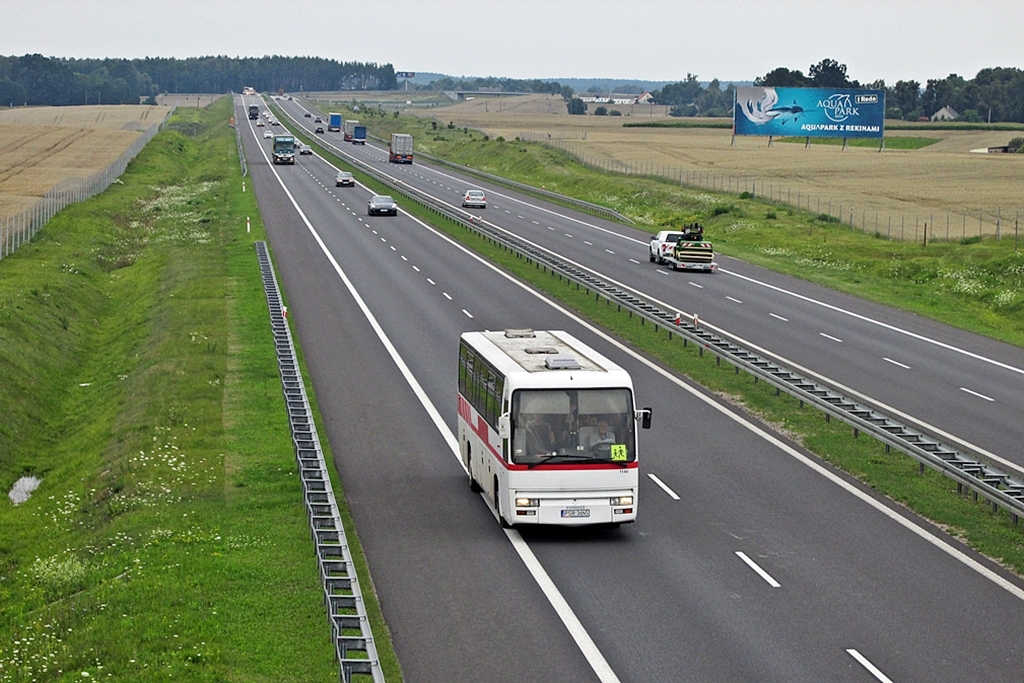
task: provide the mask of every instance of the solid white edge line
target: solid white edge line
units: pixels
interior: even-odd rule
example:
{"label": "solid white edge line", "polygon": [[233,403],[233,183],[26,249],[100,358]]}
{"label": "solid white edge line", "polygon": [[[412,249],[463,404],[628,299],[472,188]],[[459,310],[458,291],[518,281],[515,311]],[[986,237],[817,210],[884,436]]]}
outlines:
{"label": "solid white edge line", "polygon": [[[306,216],[271,163],[270,168],[289,200],[346,287],[377,336],[425,409],[441,435],[464,470],[465,466],[460,457],[457,440],[379,323]],[[506,535],[580,649],[589,664],[602,683],[620,683],[618,679],[570,607],[518,532],[508,528]],[[437,234],[436,230],[417,220],[422,225]],[[260,146],[261,152],[267,162],[265,150]],[[495,272],[502,272],[491,266]]]}
{"label": "solid white edge line", "polygon": [[1004,363],[928,337],[871,318],[809,297],[782,288],[747,276],[720,268],[719,271],[752,283],[834,311],[883,328],[950,351],[1020,374],[1024,374],[1024,369]]}
{"label": "solid white edge line", "polygon": [[855,649],[850,648],[845,651],[859,663],[881,683],[893,683],[891,679],[889,678],[876,667],[860,653]]}
{"label": "solid white edge line", "polygon": [[648,477],[657,485],[665,491],[669,496],[675,500],[680,500],[680,497],[659,478],[652,473],[648,473]]}
{"label": "solid white edge line", "polygon": [[[806,456],[764,429],[688,384],[668,370],[655,363],[561,305],[508,274],[459,243],[416,218],[408,216],[414,221],[485,267],[522,289],[645,366],[754,434],[898,524],[1020,600],[1024,602],[1024,590],[910,519],[906,518],[814,460]],[[452,436],[453,455],[460,464],[466,470],[458,451],[457,441]],[[442,422],[437,422],[439,428],[448,429]]]}
{"label": "solid white edge line", "polygon": [[776,581],[771,575],[750,558],[743,551],[735,551],[735,554],[767,583],[774,588],[780,588],[781,584]]}
{"label": "solid white edge line", "polygon": [[614,672],[575,614],[522,537],[516,529],[505,529],[506,535],[545,595],[585,657],[602,683],[619,683],[619,679]]}
{"label": "solid white edge line", "polygon": [[[865,401],[894,416],[928,430],[933,434],[950,442],[961,446],[1009,469],[1024,474],[1024,467],[929,423],[801,365],[781,355],[704,321],[705,327],[749,349],[775,359],[795,370],[826,383],[848,395]],[[838,307],[735,272],[719,268],[722,272],[757,285],[794,297],[938,346],[1023,374],[1024,370],[943,343]],[[502,196],[508,199],[638,244],[648,244],[643,241],[512,197],[495,192],[495,196]],[[687,313],[635,288],[613,279],[607,279],[612,283],[669,309],[676,308],[686,317],[691,316]],[[436,169],[428,169],[433,173],[449,178],[455,178]],[[571,260],[574,265],[599,275],[599,273]],[[491,225],[512,235],[510,231],[495,224]],[[331,145],[341,155],[347,155],[341,149]],[[703,289],[701,285],[691,282],[693,286]],[[669,274],[659,269],[658,273],[664,275]],[[333,169],[338,169],[324,159]],[[287,111],[288,116],[298,123]]]}
{"label": "solid white edge line", "polygon": [[[505,272],[459,243],[413,216],[409,218],[493,272],[532,295],[666,379],[780,450],[906,529],[1020,600],[1024,602],[1024,590],[999,575],[923,527],[899,514],[815,461],[809,458],[765,430],[712,399],[663,368],[564,307]],[[341,277],[403,374],[447,443],[460,466],[466,471],[460,455],[457,440],[445,423],[377,322],[303,213],[271,164],[269,167],[322,249]],[[599,662],[608,663],[598,652],[599,660],[587,659],[596,672]],[[542,576],[533,572],[534,579],[540,584]],[[268,162],[265,150],[258,144],[260,151]],[[588,654],[578,642],[585,657]],[[511,538],[515,530],[506,533]],[[253,137],[256,132],[250,127]]]}
{"label": "solid white edge line", "polygon": [[[894,416],[928,430],[933,434],[950,442],[961,446],[1009,469],[1024,474],[1024,467],[929,423],[801,365],[782,355],[764,348],[726,330],[703,321],[705,327],[749,349],[775,359],[793,369],[825,383],[852,397],[865,401]],[[1023,374],[1024,369],[1017,368],[902,329],[841,308],[726,269],[720,271],[749,282],[850,316],[969,356]],[[600,231],[605,232],[637,244],[648,244],[643,241],[546,209],[507,196],[505,197]],[[638,289],[603,275],[611,283],[644,297],[650,301],[666,308],[680,310],[685,317],[691,317],[688,313]],[[597,271],[570,260],[574,265],[599,275]],[[512,234],[509,230],[495,224],[490,225]],[[434,173],[447,177],[453,177],[432,169]],[[662,275],[669,275],[659,268],[656,272]],[[689,281],[694,286],[703,289],[701,285]],[[528,241],[535,246],[541,246]]]}

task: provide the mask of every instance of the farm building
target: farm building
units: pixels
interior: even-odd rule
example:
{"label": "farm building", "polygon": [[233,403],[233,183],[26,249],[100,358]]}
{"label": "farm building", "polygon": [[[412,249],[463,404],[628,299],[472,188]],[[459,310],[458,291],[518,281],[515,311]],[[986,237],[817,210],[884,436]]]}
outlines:
{"label": "farm building", "polygon": [[930,119],[932,121],[953,121],[959,119],[959,114],[951,107],[947,105],[942,108],[933,114]]}

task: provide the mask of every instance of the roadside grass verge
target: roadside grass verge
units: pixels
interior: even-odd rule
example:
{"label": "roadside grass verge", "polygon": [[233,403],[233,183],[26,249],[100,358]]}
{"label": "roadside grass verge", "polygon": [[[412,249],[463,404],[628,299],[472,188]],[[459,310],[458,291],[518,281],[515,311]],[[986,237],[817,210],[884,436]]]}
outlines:
{"label": "roadside grass verge", "polygon": [[[887,136],[884,139],[886,149],[893,150],[917,150],[939,142],[939,138],[897,136]],[[846,142],[847,146],[853,147],[872,148],[876,149],[880,147],[880,143],[877,139],[857,138],[848,138]],[[810,145],[830,145],[834,146],[843,144],[843,138],[829,137],[810,137]],[[779,142],[805,144],[807,138],[797,136],[793,137],[780,137],[774,139]]]}
{"label": "roadside grass verge", "polygon": [[1014,525],[1005,512],[994,513],[984,501],[958,495],[955,482],[931,470],[920,471],[916,461],[863,434],[855,438],[852,428],[836,420],[826,421],[824,414],[785,394],[776,395],[775,388],[726,363],[717,363],[712,353],[702,354],[698,346],[683,343],[681,338],[618,309],[609,302],[509,252],[452,221],[408,201],[402,208],[435,226],[515,276],[546,293],[599,326],[738,407],[770,429],[808,449],[830,465],[848,473],[885,496],[925,518],[1018,573],[1024,575],[1024,525]]}
{"label": "roadside grass verge", "polygon": [[[0,263],[0,469],[5,494],[19,477],[34,475],[41,483],[24,504],[0,500],[0,682],[105,678],[113,680],[278,681],[335,680],[338,673],[295,462],[260,275],[252,243],[265,237],[254,195],[242,189],[233,130],[227,128],[231,97],[205,109],[179,108],[169,129],[156,136],[108,191],[61,212],[28,244]],[[388,680],[401,680],[360,552],[357,562]],[[346,527],[356,555],[358,538]]]}
{"label": "roadside grass verge", "polygon": [[[901,226],[882,223],[870,234],[839,223],[833,217],[750,196],[692,188],[657,177],[628,176],[601,172],[583,165],[566,152],[535,143],[491,139],[477,131],[408,116],[365,116],[373,111],[359,112],[377,137],[387,138],[393,131],[413,134],[417,149],[466,166],[614,209],[651,233],[696,221],[702,222],[717,252],[774,270],[1024,347],[1024,243],[1014,216],[1004,216],[1003,239],[973,237],[958,224],[947,229],[945,216],[937,215],[927,230],[927,242],[900,241]],[[646,259],[646,246],[638,246],[635,259]]]}
{"label": "roadside grass verge", "polygon": [[[613,334],[737,406],[778,433],[808,449],[823,460],[925,518],[1018,573],[1024,575],[1024,525],[1014,525],[1005,512],[993,512],[985,502],[958,495],[955,482],[929,469],[920,472],[916,461],[896,451],[886,452],[885,445],[863,434],[856,438],[851,428],[837,420],[828,422],[822,413],[785,394],[777,395],[774,388],[725,363],[719,365],[711,354],[703,354],[693,345],[684,345],[680,338],[613,307],[608,302],[509,252],[460,225],[408,200],[403,209],[445,232],[510,273],[550,295]],[[788,216],[797,233],[807,233],[806,244],[811,256],[786,256],[808,260],[805,266],[830,276],[821,280],[826,285],[848,278],[850,267],[830,251],[841,253],[877,243],[885,243],[884,262],[896,270],[906,263],[916,264],[916,257],[982,264],[972,272],[999,272],[1003,282],[1021,277],[1020,257],[1004,243],[989,240],[962,245],[952,242],[929,246],[903,245],[860,234],[813,217],[757,201],[701,192],[702,199],[692,200],[693,217],[719,226],[727,243],[746,245],[754,259],[769,267],[776,261],[771,251],[788,247],[771,245],[773,236],[785,245],[788,237],[767,220],[738,220],[737,213],[773,209]],[[937,299],[954,299],[956,292],[932,293],[912,276],[887,270],[871,281],[894,304],[898,303],[895,290],[909,292],[924,300],[921,308],[933,312],[957,305]],[[573,183],[607,186],[608,182],[562,158],[563,168],[543,176],[546,180],[558,173],[578,172],[584,178]],[[447,129],[442,135],[460,136],[460,162],[472,154],[462,148],[485,145],[479,134]],[[651,195],[694,195],[693,189],[664,187],[664,183],[649,181]],[[1003,331],[1003,336],[1021,340],[1020,330],[997,317],[988,324]],[[396,122],[393,118],[378,120],[377,136],[384,137],[409,121]],[[513,155],[527,155],[534,162],[543,155],[519,143],[493,143],[515,148]],[[489,172],[499,173],[507,167],[499,147]],[[719,222],[708,208],[725,205],[731,215]],[[537,185],[537,175],[514,178]],[[677,197],[666,211],[688,200]],[[742,231],[744,239],[729,240],[730,235]],[[593,194],[580,193],[579,197],[593,202]],[[372,188],[380,187],[375,181],[363,178]],[[645,206],[656,201],[643,196]],[[636,180],[617,178],[616,183]],[[430,135],[421,128],[419,135]]]}

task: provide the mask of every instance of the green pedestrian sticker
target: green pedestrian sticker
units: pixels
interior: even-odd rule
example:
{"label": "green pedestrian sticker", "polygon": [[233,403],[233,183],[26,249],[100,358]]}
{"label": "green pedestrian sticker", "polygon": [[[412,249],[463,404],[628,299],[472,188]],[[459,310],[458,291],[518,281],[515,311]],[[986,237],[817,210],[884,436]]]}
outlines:
{"label": "green pedestrian sticker", "polygon": [[611,444],[610,459],[613,461],[627,461],[627,449],[625,444]]}

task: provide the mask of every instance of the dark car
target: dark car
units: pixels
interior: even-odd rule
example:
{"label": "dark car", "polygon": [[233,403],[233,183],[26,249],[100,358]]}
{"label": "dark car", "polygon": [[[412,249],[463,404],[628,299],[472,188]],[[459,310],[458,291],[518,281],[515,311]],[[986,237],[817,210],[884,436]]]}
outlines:
{"label": "dark car", "polygon": [[314,123],[322,123],[322,119],[320,116],[316,116],[314,120]]}
{"label": "dark car", "polygon": [[369,201],[367,207],[367,215],[397,215],[398,206],[392,197],[384,195],[375,195]]}
{"label": "dark car", "polygon": [[336,177],[336,187],[342,187],[346,186],[350,187],[354,187],[355,185],[354,177],[352,173],[347,171],[340,171]]}
{"label": "dark car", "polygon": [[324,134],[324,130],[322,126],[317,126],[315,129],[315,134]]}
{"label": "dark car", "polygon": [[311,117],[311,114],[309,112],[305,112],[304,115],[304,117],[309,118]]}

